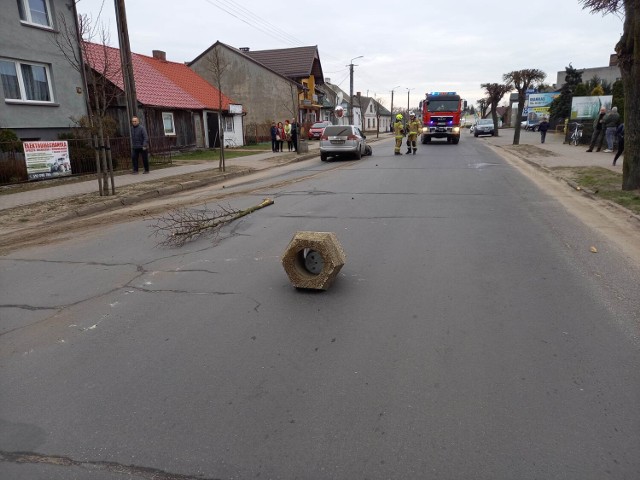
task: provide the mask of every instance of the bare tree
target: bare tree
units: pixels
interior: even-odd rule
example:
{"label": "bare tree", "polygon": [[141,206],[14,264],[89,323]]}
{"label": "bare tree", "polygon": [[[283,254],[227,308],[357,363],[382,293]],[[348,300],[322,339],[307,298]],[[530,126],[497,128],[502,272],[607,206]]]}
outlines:
{"label": "bare tree", "polygon": [[495,136],[499,136],[498,120],[497,111],[498,105],[506,93],[512,91],[513,87],[509,84],[485,83],[480,85],[487,93],[487,101],[491,110],[494,127]]}
{"label": "bare tree", "polygon": [[488,102],[486,98],[484,98],[477,100],[476,103],[478,107],[480,118],[484,118],[486,114],[488,107]]}
{"label": "bare tree", "polygon": [[622,183],[622,190],[631,190],[640,189],[640,2],[636,0],[579,0],[583,5],[583,9],[589,9],[592,13],[613,14],[624,15],[624,23],[622,36],[615,47],[624,88],[624,103],[625,143]]}
{"label": "bare tree", "polygon": [[513,144],[518,146],[519,142],[521,126],[520,125],[520,119],[523,113],[526,96],[526,91],[535,83],[540,83],[546,78],[546,74],[542,71],[537,69],[522,69],[524,70],[513,71],[503,75],[503,80],[509,84],[512,84],[518,93],[518,105]]}
{"label": "bare tree", "polygon": [[222,115],[223,111],[222,90],[223,79],[225,72],[228,68],[229,64],[223,56],[220,48],[214,48],[208,53],[206,68],[211,73],[214,85],[218,91],[218,103],[217,107],[218,119],[218,137],[220,144],[219,166],[219,170],[226,171],[225,156],[224,133],[224,124]]}
{"label": "bare tree", "polygon": [[87,122],[77,118],[76,123],[90,131],[96,154],[96,169],[100,195],[109,195],[108,178],[111,182],[111,194],[115,195],[115,187],[110,149],[110,138],[111,133],[108,127],[107,108],[119,94],[118,90],[108,79],[121,74],[121,67],[118,61],[113,61],[108,52],[109,35],[106,29],[97,22],[93,25],[90,17],[86,15],[77,16],[77,25],[69,25],[65,17],[61,14],[59,18],[60,31],[52,34],[51,38],[72,68],[81,73],[84,79],[87,99],[88,117]]}

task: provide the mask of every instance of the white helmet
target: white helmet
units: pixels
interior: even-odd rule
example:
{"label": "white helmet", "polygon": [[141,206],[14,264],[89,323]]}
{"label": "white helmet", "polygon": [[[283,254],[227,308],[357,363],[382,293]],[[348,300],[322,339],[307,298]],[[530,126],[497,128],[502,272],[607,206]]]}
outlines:
{"label": "white helmet", "polygon": [[410,117],[415,117],[416,116],[414,112],[410,112]]}

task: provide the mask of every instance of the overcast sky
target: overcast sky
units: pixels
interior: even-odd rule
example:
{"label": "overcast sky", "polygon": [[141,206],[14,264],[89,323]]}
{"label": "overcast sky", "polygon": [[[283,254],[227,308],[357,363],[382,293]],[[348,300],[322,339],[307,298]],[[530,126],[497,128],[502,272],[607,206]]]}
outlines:
{"label": "overcast sky", "polygon": [[[413,109],[427,91],[456,91],[472,103],[485,96],[480,83],[502,82],[503,73],[526,68],[537,68],[548,74],[545,83],[556,84],[557,73],[570,64],[576,68],[606,67],[623,30],[623,17],[595,15],[583,9],[578,0],[544,0],[524,1],[484,0],[415,1],[365,0],[298,2],[251,0],[130,0],[125,3],[132,52],[148,55],[155,49],[165,51],[169,61],[189,62],[218,40],[231,46],[262,50],[317,45],[325,78],[349,92],[349,63],[354,59],[354,91],[379,98],[390,108],[390,91],[395,88],[394,105],[405,105],[408,96]],[[78,13],[90,15],[95,23],[103,5],[100,20],[111,33],[110,46],[118,47],[113,0],[79,0]]]}

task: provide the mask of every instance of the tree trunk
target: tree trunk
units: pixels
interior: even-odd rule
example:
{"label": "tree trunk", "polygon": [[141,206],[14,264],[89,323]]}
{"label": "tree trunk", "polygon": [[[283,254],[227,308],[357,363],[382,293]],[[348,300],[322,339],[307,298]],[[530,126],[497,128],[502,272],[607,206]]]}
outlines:
{"label": "tree trunk", "polygon": [[622,190],[631,190],[640,189],[640,11],[638,11],[638,1],[625,1],[625,8],[626,12],[624,33],[616,47],[624,88],[625,107],[624,116],[625,145],[623,167]]}
{"label": "tree trunk", "polygon": [[518,98],[518,102],[517,115],[514,134],[513,145],[519,145],[521,126],[521,120],[524,107],[525,96],[519,93]]}
{"label": "tree trunk", "polygon": [[114,174],[112,156],[110,144],[110,137],[107,136],[105,143],[106,143],[107,164],[108,168],[111,186],[111,194],[115,196],[115,189]]}
{"label": "tree trunk", "polygon": [[95,153],[96,169],[96,177],[98,181],[99,188],[99,192],[100,196],[104,195],[102,184],[101,176],[100,157],[100,150],[98,142],[98,138],[96,134],[92,134],[92,139]]}

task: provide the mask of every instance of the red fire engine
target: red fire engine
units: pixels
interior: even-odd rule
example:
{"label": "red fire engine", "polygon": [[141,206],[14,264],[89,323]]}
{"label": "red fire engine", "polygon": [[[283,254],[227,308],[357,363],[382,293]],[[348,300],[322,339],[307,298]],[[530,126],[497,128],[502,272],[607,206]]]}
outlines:
{"label": "red fire engine", "polygon": [[426,99],[421,102],[422,119],[423,125],[421,140],[423,144],[431,142],[432,138],[446,138],[448,143],[458,144],[460,138],[462,113],[466,106],[466,101],[461,100],[459,95],[454,92],[432,92],[427,94]]}

